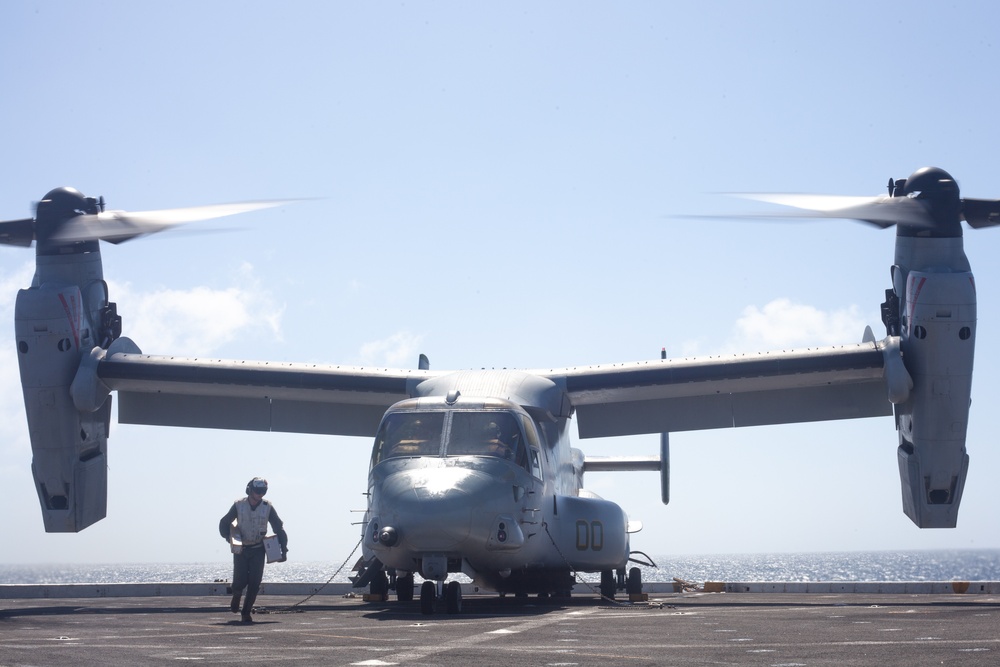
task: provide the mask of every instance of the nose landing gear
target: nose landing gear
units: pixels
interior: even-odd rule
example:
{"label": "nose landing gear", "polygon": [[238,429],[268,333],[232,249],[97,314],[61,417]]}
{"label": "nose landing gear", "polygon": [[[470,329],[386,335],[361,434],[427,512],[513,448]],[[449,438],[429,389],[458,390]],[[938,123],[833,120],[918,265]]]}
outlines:
{"label": "nose landing gear", "polygon": [[433,581],[423,581],[420,592],[420,600],[421,612],[426,615],[434,613],[435,602],[439,597],[443,599],[447,613],[456,614],[461,612],[462,604],[462,593],[461,584],[457,581],[452,581],[442,585],[442,594],[438,596],[438,585]]}

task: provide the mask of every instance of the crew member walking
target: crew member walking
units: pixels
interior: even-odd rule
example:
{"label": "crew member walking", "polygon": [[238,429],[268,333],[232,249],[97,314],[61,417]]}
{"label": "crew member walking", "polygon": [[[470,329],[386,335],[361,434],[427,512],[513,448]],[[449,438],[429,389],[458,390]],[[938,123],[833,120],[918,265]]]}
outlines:
{"label": "crew member walking", "polygon": [[265,562],[264,540],[269,523],[277,537],[281,550],[281,561],[285,561],[287,550],[287,535],[283,528],[283,523],[271,503],[263,498],[268,489],[267,480],[255,476],[246,486],[247,497],[236,500],[219,524],[220,535],[229,542],[232,536],[237,536],[241,545],[236,545],[234,540],[232,545],[234,569],[232,580],[233,595],[230,608],[233,613],[240,613],[240,600],[245,587],[246,595],[242,609],[242,622],[252,622],[251,612],[261,584]]}

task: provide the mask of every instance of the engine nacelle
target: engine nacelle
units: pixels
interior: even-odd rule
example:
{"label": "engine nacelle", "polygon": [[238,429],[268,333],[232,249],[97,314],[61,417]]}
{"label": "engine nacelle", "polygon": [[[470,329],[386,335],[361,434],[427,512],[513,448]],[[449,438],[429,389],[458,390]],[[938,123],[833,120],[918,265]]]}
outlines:
{"label": "engine nacelle", "polygon": [[107,307],[106,290],[102,280],[86,282],[83,290],[73,284],[43,283],[18,293],[15,309],[15,333],[21,379],[33,456],[32,470],[47,532],[77,532],[105,517],[107,504],[107,445],[111,408],[111,397],[105,398],[93,412],[80,412],[74,404],[70,389],[84,354],[90,352],[106,334],[93,325],[93,313]]}
{"label": "engine nacelle", "polygon": [[901,342],[904,361],[913,381],[913,388],[907,401],[895,407],[899,440],[898,461],[901,480],[904,513],[920,528],[955,527],[969,462],[965,446],[970,402],[977,312],[974,279],[970,272],[937,272],[931,271],[910,271],[906,274],[905,297],[900,309],[904,315]]}
{"label": "engine nacelle", "polygon": [[615,503],[595,497],[556,496],[554,511],[549,527],[562,555],[576,569],[587,571],[597,571],[622,568],[626,567],[629,550],[627,531],[627,518],[623,510]]}

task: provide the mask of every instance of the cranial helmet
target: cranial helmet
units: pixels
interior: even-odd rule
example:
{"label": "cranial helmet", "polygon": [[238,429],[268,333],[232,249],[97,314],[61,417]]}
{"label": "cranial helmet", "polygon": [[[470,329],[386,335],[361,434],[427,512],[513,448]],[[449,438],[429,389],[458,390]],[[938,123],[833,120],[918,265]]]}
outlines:
{"label": "cranial helmet", "polygon": [[252,492],[256,493],[261,496],[265,495],[268,489],[268,485],[267,480],[259,477],[254,477],[247,485],[246,490],[247,496]]}

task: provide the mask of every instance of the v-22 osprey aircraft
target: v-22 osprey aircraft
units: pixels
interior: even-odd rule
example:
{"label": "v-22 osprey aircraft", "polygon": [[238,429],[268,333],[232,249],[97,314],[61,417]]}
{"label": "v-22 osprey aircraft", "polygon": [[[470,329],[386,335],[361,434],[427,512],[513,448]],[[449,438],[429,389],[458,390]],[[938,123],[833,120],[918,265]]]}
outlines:
{"label": "v-22 osprey aircraft", "polygon": [[[183,358],[143,354],[136,342],[122,336],[122,322],[103,277],[100,241],[118,243],[180,224],[275,205],[267,202],[132,213],[105,210],[104,201],[68,188],[53,189],[37,204],[35,217],[0,223],[0,243],[36,247],[36,270],[31,286],[18,292],[15,315],[17,353],[33,455],[32,468],[46,532],[77,532],[105,517],[112,392],[118,392],[120,423],[358,436],[373,439],[358,584],[380,594],[394,589],[399,600],[412,600],[419,573],[421,610],[430,614],[440,601],[450,613],[461,609],[461,587],[448,576],[461,571],[482,588],[505,594],[568,595],[578,572],[601,573],[601,595],[641,591],[639,568],[630,569],[632,524],[619,506],[588,491],[582,483],[586,471],[659,470],[664,503],[669,497],[668,433],[689,430],[882,416],[895,417],[903,511],[920,528],[955,527],[969,462],[965,447],[976,333],[976,287],[963,247],[963,220],[975,229],[1000,224],[1000,201],[962,198],[955,180],[939,168],[922,168],[908,178],[889,182],[889,194],[878,197],[761,195],[754,198],[794,208],[793,216],[847,218],[896,229],[895,255],[881,313],[886,335],[878,340],[868,327],[861,343],[741,356],[669,359],[539,370],[432,370],[424,357],[413,370]],[[662,433],[660,457],[589,459],[570,443],[571,420],[575,416],[579,438]]]}

